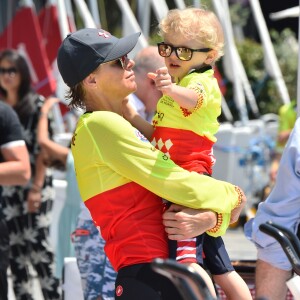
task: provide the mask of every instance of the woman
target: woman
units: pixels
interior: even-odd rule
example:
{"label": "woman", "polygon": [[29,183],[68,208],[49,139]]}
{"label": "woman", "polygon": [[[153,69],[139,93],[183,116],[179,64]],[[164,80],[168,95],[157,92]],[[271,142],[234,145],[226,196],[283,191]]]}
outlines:
{"label": "woman", "polygon": [[71,147],[74,159],[77,179],[81,196],[106,242],[105,251],[117,273],[115,297],[122,300],[149,299],[182,299],[178,292],[167,279],[151,270],[151,262],[155,257],[168,258],[167,240],[162,222],[163,205],[161,197],[173,202],[194,208],[208,208],[217,212],[218,218],[217,224],[208,231],[214,234],[228,226],[231,212],[235,205],[245,199],[242,191],[229,183],[221,182],[204,175],[186,171],[173,163],[168,156],[155,149],[144,136],[122,117],[122,100],[136,89],[136,84],[133,69],[134,62],[126,56],[138,41],[139,33],[120,39],[103,30],[86,28],[71,34],[63,42],[58,53],[58,67],[64,81],[70,87],[69,94],[71,107],[82,107],[86,109],[86,113],[80,117],[72,140]]}
{"label": "woman", "polygon": [[13,277],[14,291],[17,299],[32,299],[32,292],[30,288],[31,277],[28,271],[28,263],[31,263],[38,275],[43,293],[45,299],[59,299],[59,295],[57,290],[59,282],[53,275],[53,253],[49,241],[49,232],[50,218],[53,201],[53,195],[52,178],[42,161],[41,153],[37,141],[36,134],[36,130],[40,113],[40,109],[43,103],[43,98],[32,90],[30,74],[28,65],[25,59],[16,50],[6,50],[0,53],[0,94],[4,102],[14,108],[21,122],[27,148],[30,156],[31,170],[31,175],[30,184],[25,187],[18,186],[10,187],[5,187],[3,191],[3,208],[9,232],[10,244],[10,266]]}

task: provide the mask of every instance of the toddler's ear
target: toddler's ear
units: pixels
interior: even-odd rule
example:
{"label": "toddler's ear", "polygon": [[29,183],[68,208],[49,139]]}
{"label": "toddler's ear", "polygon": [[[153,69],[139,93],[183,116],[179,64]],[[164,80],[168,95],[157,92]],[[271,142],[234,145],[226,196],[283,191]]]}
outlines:
{"label": "toddler's ear", "polygon": [[210,50],[207,55],[207,57],[205,61],[206,64],[210,65],[214,63],[217,57],[217,51],[215,50]]}

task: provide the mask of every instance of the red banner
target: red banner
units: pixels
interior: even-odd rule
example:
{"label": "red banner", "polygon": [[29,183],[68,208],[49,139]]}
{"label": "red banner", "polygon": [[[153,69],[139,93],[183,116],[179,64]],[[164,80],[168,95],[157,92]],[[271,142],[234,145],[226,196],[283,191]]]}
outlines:
{"label": "red banner", "polygon": [[58,19],[57,7],[55,5],[51,5],[43,8],[39,13],[38,18],[42,35],[42,42],[45,48],[50,63],[52,66],[56,59],[58,49],[62,41],[60,31]]}
{"label": "red banner", "polygon": [[51,69],[45,48],[42,42],[42,35],[37,16],[31,7],[22,7],[16,14],[9,25],[5,29],[0,37],[0,50],[8,48],[16,49],[26,57],[30,70],[32,79],[32,83],[35,90],[46,97],[52,95],[55,91],[56,87],[56,83],[51,71]]}

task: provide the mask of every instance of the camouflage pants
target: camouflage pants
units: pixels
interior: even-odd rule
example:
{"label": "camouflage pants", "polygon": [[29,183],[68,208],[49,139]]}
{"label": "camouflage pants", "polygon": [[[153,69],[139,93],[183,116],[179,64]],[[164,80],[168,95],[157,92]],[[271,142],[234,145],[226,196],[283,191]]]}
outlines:
{"label": "camouflage pants", "polygon": [[82,282],[85,300],[96,300],[100,296],[105,300],[114,300],[114,295],[116,274],[104,252],[104,247],[105,243],[98,230],[95,226],[92,220],[78,220],[77,228],[72,235],[74,244],[75,252]]}

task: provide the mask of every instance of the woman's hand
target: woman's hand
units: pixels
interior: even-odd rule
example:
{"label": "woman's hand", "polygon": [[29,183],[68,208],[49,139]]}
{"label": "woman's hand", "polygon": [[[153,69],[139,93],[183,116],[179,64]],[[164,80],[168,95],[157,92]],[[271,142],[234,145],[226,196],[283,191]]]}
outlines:
{"label": "woman's hand", "polygon": [[29,190],[27,198],[27,208],[29,213],[35,213],[39,210],[41,203],[41,199],[42,199],[41,195],[41,191],[31,190],[33,189]]}
{"label": "woman's hand", "polygon": [[170,240],[180,240],[194,237],[199,235],[214,227],[217,222],[217,217],[216,213],[208,210],[198,210],[189,208],[174,204],[173,204],[163,213],[163,222],[166,231]]}
{"label": "woman's hand", "polygon": [[41,109],[41,112],[45,114],[48,114],[51,109],[55,103],[59,103],[61,101],[58,98],[54,97],[50,97],[46,99]]}

